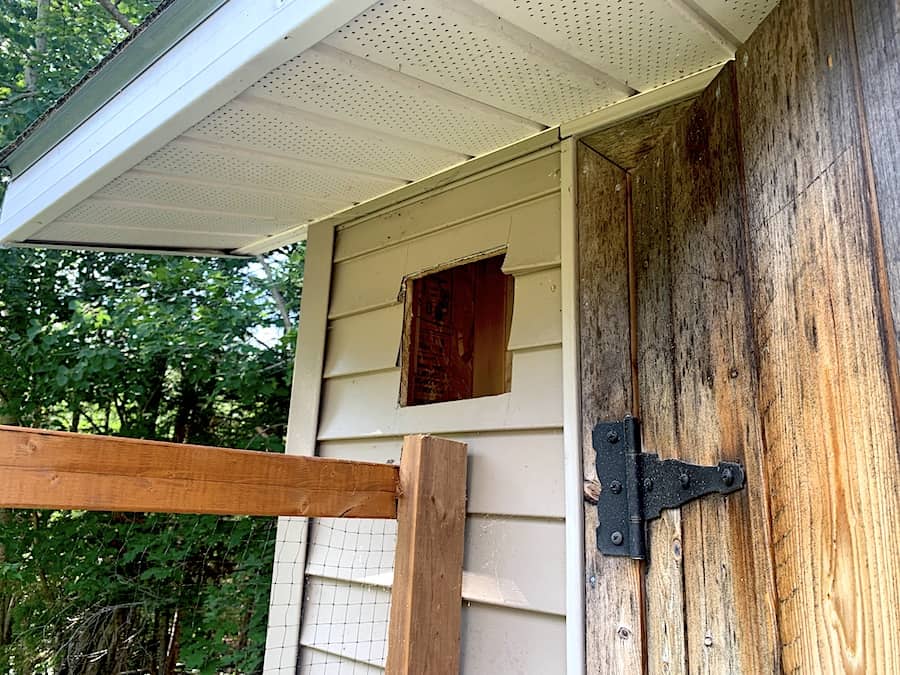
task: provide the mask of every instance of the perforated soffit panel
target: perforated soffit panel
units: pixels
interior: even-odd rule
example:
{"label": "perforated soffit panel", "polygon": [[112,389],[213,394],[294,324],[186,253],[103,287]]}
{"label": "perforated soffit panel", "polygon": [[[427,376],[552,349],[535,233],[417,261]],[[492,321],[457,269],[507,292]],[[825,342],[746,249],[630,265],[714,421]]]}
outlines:
{"label": "perforated soffit panel", "polygon": [[30,241],[126,248],[261,250],[270,238],[569,120],[724,62],[775,5],[777,0],[387,0],[375,4],[322,42],[275,69],[217,111],[36,233]]}

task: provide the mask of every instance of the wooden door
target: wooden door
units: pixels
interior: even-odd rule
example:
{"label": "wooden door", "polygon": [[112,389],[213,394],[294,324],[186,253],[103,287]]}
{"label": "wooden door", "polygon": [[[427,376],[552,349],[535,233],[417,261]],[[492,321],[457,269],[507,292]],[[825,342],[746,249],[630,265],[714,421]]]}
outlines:
{"label": "wooden door", "polygon": [[[597,490],[589,430],[596,421],[631,413],[642,418],[644,450],[705,465],[731,459],[746,466],[747,489],[728,496],[712,496],[668,512],[648,527],[649,563],[600,556],[595,547],[596,509],[586,502],[586,644],[588,673],[900,673],[900,450],[898,444],[896,335],[891,301],[899,297],[900,253],[892,243],[897,221],[882,222],[880,215],[898,201],[900,139],[895,115],[885,114],[883,96],[864,97],[873,86],[859,64],[898,69],[897,30],[900,7],[892,2],[858,3],[865,17],[884,16],[876,37],[861,32],[849,2],[789,0],[779,6],[705,92],[694,101],[583,140],[578,149],[582,383],[586,500]],[[879,51],[859,59],[859,46],[868,43]]]}

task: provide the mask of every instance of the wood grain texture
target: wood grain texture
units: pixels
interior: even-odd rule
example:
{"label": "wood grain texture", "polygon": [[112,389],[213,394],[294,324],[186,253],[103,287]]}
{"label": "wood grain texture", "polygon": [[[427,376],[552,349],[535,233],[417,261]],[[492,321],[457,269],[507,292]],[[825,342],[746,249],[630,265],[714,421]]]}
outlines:
{"label": "wood grain texture", "polygon": [[[679,401],[675,385],[675,327],[673,323],[669,239],[673,197],[671,188],[673,165],[676,160],[672,133],[647,158],[647,162],[639,166],[632,177],[632,201],[638,306],[635,313],[638,326],[637,341],[638,382],[642,406],[642,436],[648,452],[656,452],[663,458],[678,457],[676,413]],[[651,563],[645,573],[645,609],[648,621],[647,644],[647,668],[650,673],[684,674],[688,672],[685,626],[683,547],[680,509],[666,511],[647,530]]]}
{"label": "wood grain texture", "polygon": [[401,496],[398,506],[397,552],[392,590],[386,671],[389,675],[415,675],[421,673],[440,675],[456,675],[459,671],[460,653],[461,599],[465,520],[466,468],[466,444],[429,436],[416,435],[405,438],[400,467]]}
{"label": "wood grain texture", "polygon": [[755,398],[756,386],[751,326],[749,320],[740,175],[731,68],[727,66],[633,173],[633,198],[638,310],[638,373],[645,448],[663,455],[710,466],[723,459],[741,462],[748,473],[748,489],[726,497],[710,496],[669,513],[650,527],[650,561],[646,580],[648,652],[648,670],[652,673],[765,673],[778,671],[774,603],[774,580],[769,557],[768,517],[762,438]]}
{"label": "wood grain texture", "polygon": [[581,139],[584,143],[620,167],[626,169],[631,169],[639,165],[641,161],[660,141],[691,105],[691,100],[680,102],[588,135]]}
{"label": "wood grain texture", "polygon": [[766,448],[783,671],[791,673],[900,673],[900,593],[896,581],[900,576],[900,501],[897,435],[893,419],[870,208],[855,92],[854,58],[845,3],[826,0],[793,0],[780,4],[737,55],[741,131],[746,178],[755,344],[759,360],[759,398]]}
{"label": "wood grain texture", "polygon": [[885,332],[894,339],[886,344],[890,363],[895,425],[900,423],[900,369],[897,362],[900,349],[900,249],[900,116],[897,111],[900,106],[900,0],[851,0],[852,23],[851,32],[857,56],[857,98],[862,114],[863,155],[870,195],[870,210],[872,215],[873,243],[881,288]]}
{"label": "wood grain texture", "polygon": [[397,467],[385,465],[140,440],[0,426],[0,469],[4,478],[0,486],[0,507],[152,512],[383,518],[395,518],[398,483]]}
{"label": "wood grain texture", "polygon": [[[585,482],[596,484],[595,453],[592,448],[591,429],[599,420],[620,418],[631,412],[633,392],[631,372],[626,187],[625,172],[583,144],[578,144],[577,215],[580,258],[580,323],[582,435]],[[586,668],[589,675],[600,673],[638,673],[642,671],[643,638],[640,563],[627,559],[601,556],[596,545],[597,511],[591,504],[585,504],[586,644]]]}

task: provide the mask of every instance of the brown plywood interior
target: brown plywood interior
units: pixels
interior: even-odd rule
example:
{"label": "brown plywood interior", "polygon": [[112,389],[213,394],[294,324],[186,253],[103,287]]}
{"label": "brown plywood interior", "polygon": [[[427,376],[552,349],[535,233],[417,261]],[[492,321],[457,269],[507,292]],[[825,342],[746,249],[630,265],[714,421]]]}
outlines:
{"label": "brown plywood interior", "polygon": [[402,354],[403,384],[401,394],[401,405],[418,405],[501,394],[510,391],[511,358],[507,349],[512,315],[513,279],[501,270],[504,256],[500,255],[445,269],[407,282],[406,335]]}

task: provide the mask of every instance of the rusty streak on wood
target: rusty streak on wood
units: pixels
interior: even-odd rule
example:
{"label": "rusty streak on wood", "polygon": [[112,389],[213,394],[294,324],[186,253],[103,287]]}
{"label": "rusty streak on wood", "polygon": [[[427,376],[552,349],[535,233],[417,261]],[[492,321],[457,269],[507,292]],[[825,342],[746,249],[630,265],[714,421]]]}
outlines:
{"label": "rusty streak on wood", "polygon": [[401,495],[398,508],[398,532],[389,628],[386,673],[390,675],[456,675],[460,669],[461,596],[465,519],[466,469],[467,444],[434,437],[418,435],[405,437],[400,468]]}
{"label": "rusty streak on wood", "polygon": [[[900,603],[900,506],[898,444],[890,383],[891,356],[885,344],[871,206],[857,96],[854,89],[857,78],[846,3],[835,0],[792,0],[781,3],[737,54],[741,130],[748,199],[748,234],[756,349],[759,359],[759,401],[766,447],[783,672],[838,673],[900,673]],[[873,34],[860,42],[865,85],[872,128],[872,158],[882,215],[889,278],[897,279],[897,239],[887,218],[890,199],[881,192],[886,177],[897,173],[896,99],[890,98],[887,50]],[[869,28],[885,18],[898,16],[886,3],[859,4],[858,24]],[[878,139],[876,127],[887,135]]]}
{"label": "rusty streak on wood", "polygon": [[[580,256],[580,327],[582,432],[585,482],[596,482],[595,454],[592,448],[591,429],[600,419],[619,419],[631,411],[633,399],[630,340],[626,175],[624,171],[580,142],[577,148],[577,219]],[[642,669],[643,643],[641,567],[637,561],[601,556],[596,547],[597,510],[587,505],[585,509],[586,656],[587,672],[641,673]]]}
{"label": "rusty streak on wood", "polygon": [[396,518],[398,482],[398,468],[386,465],[141,440],[0,426],[0,508],[20,508],[247,515],[376,518]]}
{"label": "rusty streak on wood", "polygon": [[681,672],[727,674],[777,672],[774,578],[770,563],[762,436],[756,404],[756,378],[747,292],[739,145],[737,141],[731,66],[726,68],[634,172],[634,210],[638,288],[639,379],[645,447],[663,455],[710,466],[723,459],[742,462],[747,470],[749,489],[727,497],[708,497],[666,514],[650,527],[651,551],[647,577],[649,673]]}

